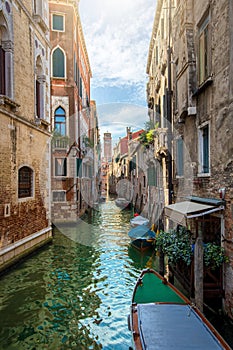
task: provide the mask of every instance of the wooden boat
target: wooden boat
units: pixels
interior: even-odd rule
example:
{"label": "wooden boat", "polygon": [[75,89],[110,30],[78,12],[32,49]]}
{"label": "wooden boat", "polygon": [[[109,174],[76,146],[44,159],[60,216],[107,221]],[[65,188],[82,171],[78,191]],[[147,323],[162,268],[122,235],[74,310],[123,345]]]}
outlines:
{"label": "wooden boat", "polygon": [[191,304],[189,300],[164,278],[155,271],[151,269],[145,269],[142,272],[134,288],[130,313],[128,323],[129,328],[132,334],[133,345],[135,350],[156,350],[167,349],[179,350],[186,349],[206,349],[211,350],[220,349],[231,350],[230,346],[224,340],[213,326],[197,308]]}
{"label": "wooden boat", "polygon": [[115,201],[116,206],[121,207],[119,208],[125,209],[129,207],[130,205],[130,201],[126,200],[128,199],[122,198],[117,198]]}
{"label": "wooden boat", "polygon": [[128,232],[128,234],[131,240],[131,245],[135,248],[141,251],[143,251],[151,249],[155,246],[155,232],[151,230],[148,226],[144,225],[140,225],[133,228]]}

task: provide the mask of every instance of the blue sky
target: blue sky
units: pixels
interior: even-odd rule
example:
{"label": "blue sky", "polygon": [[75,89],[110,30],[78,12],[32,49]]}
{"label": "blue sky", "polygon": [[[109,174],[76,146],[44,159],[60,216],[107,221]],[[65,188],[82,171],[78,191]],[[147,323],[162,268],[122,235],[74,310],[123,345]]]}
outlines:
{"label": "blue sky", "polygon": [[80,0],[80,5],[79,7],[83,30],[93,76],[91,84],[91,99],[96,100],[101,133],[101,137],[106,130],[112,133],[114,141],[121,136],[125,136],[125,132],[126,126],[131,126],[133,131],[143,127],[148,118],[146,103],[146,85],[147,79],[146,72],[146,68],[149,46],[152,31],[154,16],[156,8],[156,0]]}

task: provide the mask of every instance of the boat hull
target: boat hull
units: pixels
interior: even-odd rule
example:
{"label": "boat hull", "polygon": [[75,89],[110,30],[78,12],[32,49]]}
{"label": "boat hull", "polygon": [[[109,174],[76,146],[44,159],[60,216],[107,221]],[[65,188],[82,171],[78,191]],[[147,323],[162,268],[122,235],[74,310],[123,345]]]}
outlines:
{"label": "boat hull", "polygon": [[155,239],[152,239],[138,238],[131,241],[131,245],[135,248],[140,251],[146,251],[154,248],[155,246]]}
{"label": "boat hull", "polygon": [[191,304],[189,300],[164,278],[155,271],[151,269],[143,270],[135,286],[133,294],[128,323],[132,336],[134,349],[138,350],[175,349],[179,350],[192,348],[193,349],[207,349],[211,350],[218,349],[224,349],[231,350],[229,346],[205,317],[198,309]]}

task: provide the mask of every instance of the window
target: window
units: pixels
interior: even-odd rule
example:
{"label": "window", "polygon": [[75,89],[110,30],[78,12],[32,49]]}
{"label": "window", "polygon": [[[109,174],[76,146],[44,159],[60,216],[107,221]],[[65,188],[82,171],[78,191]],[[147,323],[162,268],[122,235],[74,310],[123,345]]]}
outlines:
{"label": "window", "polygon": [[76,160],[77,170],[77,177],[81,178],[82,176],[82,159],[81,158],[77,158]]}
{"label": "window", "polygon": [[183,176],[184,174],[184,155],[183,140],[184,139],[180,138],[177,140],[176,147],[176,166],[177,176]]}
{"label": "window", "polygon": [[23,198],[32,197],[33,195],[33,173],[32,169],[26,166],[23,166],[23,167],[19,169],[18,176],[18,198]]}
{"label": "window", "polygon": [[0,45],[0,94],[5,95],[5,51]]}
{"label": "window", "polygon": [[39,118],[44,118],[45,116],[45,96],[44,98],[45,90],[45,83],[46,85],[45,76],[44,74],[42,60],[40,56],[38,56],[36,60],[36,73],[35,80],[36,78],[35,85],[35,109],[36,117]]}
{"label": "window", "polygon": [[62,202],[66,201],[66,192],[64,191],[53,191],[52,196],[53,194],[53,202]]}
{"label": "window", "polygon": [[161,38],[164,39],[164,18],[161,18]]}
{"label": "window", "polygon": [[52,55],[52,63],[53,67],[52,71],[53,73],[53,77],[62,78],[66,77],[65,76],[65,56],[62,50],[59,47],[55,49]]}
{"label": "window", "polygon": [[210,167],[209,148],[209,124],[208,124],[199,129],[199,172],[202,174],[208,174],[210,171]]}
{"label": "window", "polygon": [[55,176],[67,176],[67,159],[65,158],[55,158]]}
{"label": "window", "polygon": [[152,165],[147,169],[148,185],[149,186],[157,186],[157,178],[156,169],[154,165]]}
{"label": "window", "polygon": [[64,136],[66,135],[66,117],[64,109],[60,107],[59,107],[55,110],[54,121],[54,128],[57,133],[59,133],[59,135]]}
{"label": "window", "polygon": [[64,31],[64,17],[63,15],[53,14],[52,17],[52,30],[57,31]]}
{"label": "window", "polygon": [[159,61],[159,54],[158,47],[157,45],[155,51],[156,49],[155,53],[156,51],[155,56],[155,61],[156,67],[158,65]]}
{"label": "window", "polygon": [[207,16],[203,22],[199,29],[199,84],[201,84],[209,77],[210,73],[210,43],[209,22],[209,16]]}
{"label": "window", "polygon": [[[9,16],[12,17],[7,22],[4,16],[3,11],[0,11],[0,94],[8,97],[13,100],[13,83],[14,85],[13,76],[13,64],[14,60],[13,53],[14,46],[13,39],[13,33],[7,29],[13,27],[12,20],[13,22],[13,16]],[[8,2],[8,6],[10,6]]]}

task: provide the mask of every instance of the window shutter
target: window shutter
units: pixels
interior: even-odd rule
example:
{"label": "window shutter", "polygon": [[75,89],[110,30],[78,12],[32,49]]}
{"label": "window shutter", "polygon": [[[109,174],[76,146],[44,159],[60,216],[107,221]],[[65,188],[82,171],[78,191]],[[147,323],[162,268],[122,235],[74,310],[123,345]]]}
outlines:
{"label": "window shutter", "polygon": [[81,158],[77,158],[76,163],[77,161],[76,165],[77,163],[77,177],[81,178],[82,176],[82,159]]}
{"label": "window shutter", "polygon": [[36,82],[36,114],[39,119],[41,116],[40,101],[41,97],[40,90],[40,83],[37,79]]}
{"label": "window shutter", "polygon": [[207,125],[204,129],[203,127],[203,172],[205,173],[209,173],[209,132],[208,127]]}
{"label": "window shutter", "polygon": [[183,139],[181,138],[177,140],[177,152],[176,156],[177,168],[177,175],[179,176],[183,176],[184,167],[183,163],[184,165],[183,152]]}
{"label": "window shutter", "polygon": [[66,77],[65,76],[65,61],[64,54],[60,48],[57,48],[53,53],[53,77],[62,78]]}
{"label": "window shutter", "polygon": [[149,167],[147,171],[148,179],[148,186],[156,186],[157,181],[156,176],[156,171],[155,167]]}

